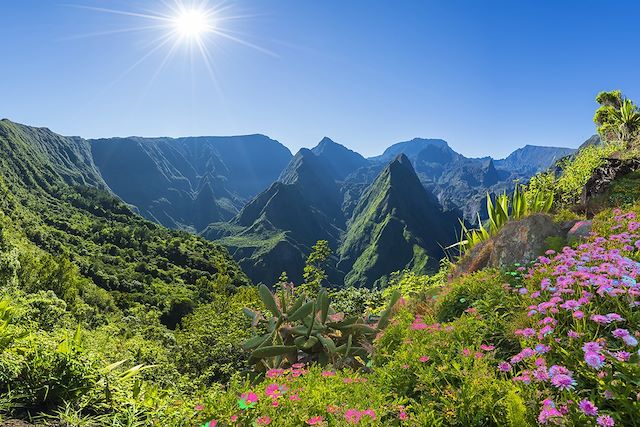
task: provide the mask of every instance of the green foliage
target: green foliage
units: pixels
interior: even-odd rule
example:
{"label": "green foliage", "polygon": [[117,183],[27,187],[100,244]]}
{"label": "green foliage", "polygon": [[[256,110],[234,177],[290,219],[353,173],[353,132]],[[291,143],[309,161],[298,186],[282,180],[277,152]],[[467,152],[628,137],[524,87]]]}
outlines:
{"label": "green foliage", "polygon": [[561,172],[557,177],[553,171],[539,174],[533,177],[530,181],[527,191],[550,191],[554,193],[558,207],[564,207],[574,205],[579,202],[584,187],[594,170],[603,164],[605,159],[614,153],[620,151],[623,147],[618,141],[600,145],[591,145],[583,148],[570,159],[564,161],[559,165]]}
{"label": "green foliage", "polygon": [[597,95],[596,100],[600,105],[594,116],[594,121],[598,127],[598,131],[602,138],[607,142],[620,141],[629,147],[635,144],[638,140],[640,129],[640,111],[636,105],[629,99],[624,97],[620,90],[609,92],[601,92]]}
{"label": "green foliage", "polygon": [[388,299],[390,295],[386,295],[386,287],[384,292],[378,289],[347,287],[336,290],[331,291],[332,308],[337,312],[343,313],[346,317],[357,316],[366,313],[377,313],[379,308],[383,306]]}
{"label": "green foliage", "polygon": [[320,289],[327,278],[327,275],[324,267],[331,256],[332,251],[327,240],[320,240],[312,247],[312,251],[307,259],[303,274],[304,284],[302,285],[302,289],[311,293],[316,293]]}
{"label": "green foliage", "polygon": [[260,297],[270,316],[267,320],[260,312],[246,309],[245,313],[251,320],[254,325],[265,325],[266,332],[261,335],[256,335],[245,342],[244,347],[251,352],[252,361],[260,368],[273,369],[285,366],[292,366],[298,363],[318,362],[322,365],[331,364],[335,366],[364,366],[372,350],[372,342],[376,335],[385,329],[388,324],[393,308],[399,297],[398,293],[393,294],[387,307],[377,319],[353,316],[345,318],[343,313],[337,313],[332,307],[327,290],[321,290],[315,299],[308,299],[305,294],[299,296],[291,289],[276,296],[265,285],[259,285]]}
{"label": "green foliage", "polygon": [[509,197],[506,192],[496,197],[494,202],[490,194],[487,192],[487,200],[488,228],[483,225],[478,214],[478,229],[468,229],[463,221],[459,220],[462,228],[460,241],[448,248],[459,247],[461,254],[466,252],[475,246],[493,236],[511,219],[518,219],[534,213],[549,212],[553,206],[554,198],[554,192],[547,189],[536,187],[530,187],[525,190],[518,184],[516,184],[513,194]]}
{"label": "green foliage", "polygon": [[260,304],[258,296],[253,288],[242,288],[230,295],[219,295],[211,303],[200,306],[191,314],[184,319],[175,336],[178,347],[178,365],[182,372],[204,384],[208,385],[214,382],[227,382],[235,373],[247,370],[247,364],[248,354],[242,348],[241,343],[249,338],[251,333],[251,323],[242,312],[243,307],[257,308]]}

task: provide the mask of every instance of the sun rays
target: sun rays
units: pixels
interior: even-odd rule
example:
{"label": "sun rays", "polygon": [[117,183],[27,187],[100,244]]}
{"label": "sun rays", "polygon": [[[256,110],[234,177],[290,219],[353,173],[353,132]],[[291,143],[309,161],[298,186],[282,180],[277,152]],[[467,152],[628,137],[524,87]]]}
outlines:
{"label": "sun rays", "polygon": [[90,33],[71,36],[65,39],[70,40],[92,37],[105,37],[115,35],[142,33],[151,34],[150,42],[145,48],[140,57],[124,70],[117,80],[121,79],[143,63],[153,60],[157,61],[157,68],[150,77],[149,84],[153,82],[171,60],[175,58],[178,52],[186,53],[189,58],[189,65],[193,68],[199,61],[206,69],[214,84],[218,85],[214,69],[217,50],[224,43],[231,43],[250,48],[271,56],[278,56],[274,53],[251,42],[244,36],[233,29],[233,22],[252,18],[254,15],[246,15],[235,14],[231,5],[224,3],[213,3],[206,0],[193,1],[183,0],[162,1],[157,10],[123,10],[75,4],[70,6],[97,13],[113,15],[129,19],[118,22],[119,28],[108,30],[100,30]]}

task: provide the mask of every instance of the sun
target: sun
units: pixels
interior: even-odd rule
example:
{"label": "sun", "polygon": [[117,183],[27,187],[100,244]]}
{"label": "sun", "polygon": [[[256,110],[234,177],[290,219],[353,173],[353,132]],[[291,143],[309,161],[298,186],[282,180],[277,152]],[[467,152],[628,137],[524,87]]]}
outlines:
{"label": "sun", "polygon": [[204,10],[194,9],[185,9],[178,12],[172,19],[172,25],[175,32],[178,36],[184,39],[194,40],[200,39],[207,33],[214,31],[213,18],[210,13]]}
{"label": "sun", "polygon": [[[121,10],[99,7],[76,5],[71,6],[103,13],[121,16],[130,20],[137,19],[140,23],[108,31],[101,31],[77,36],[72,38],[93,37],[129,33],[133,34],[146,32],[153,36],[148,43],[140,44],[145,46],[142,56],[123,72],[115,81],[119,80],[163,49],[165,54],[148,84],[152,83],[171,58],[177,58],[180,50],[187,54],[191,67],[195,66],[193,58],[199,56],[213,82],[217,85],[217,80],[214,71],[214,60],[218,59],[214,54],[214,49],[220,49],[221,41],[227,40],[277,58],[276,54],[243,38],[241,32],[233,28],[233,24],[255,16],[244,14],[231,14],[233,10],[232,6],[225,3],[229,0],[159,0],[165,6],[163,10]],[[220,1],[220,4],[211,4],[215,1]]]}

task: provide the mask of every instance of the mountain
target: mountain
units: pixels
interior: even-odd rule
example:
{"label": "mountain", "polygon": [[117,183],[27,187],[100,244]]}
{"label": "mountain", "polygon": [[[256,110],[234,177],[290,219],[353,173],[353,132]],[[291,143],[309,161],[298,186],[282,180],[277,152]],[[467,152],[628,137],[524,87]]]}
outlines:
{"label": "mountain", "polygon": [[[301,149],[285,169],[277,182],[253,199],[228,223],[215,223],[206,228],[202,235],[209,239],[216,240],[228,247],[241,266],[254,281],[262,281],[269,284],[274,283],[283,271],[287,272],[291,280],[300,283],[302,279],[302,271],[306,257],[317,240],[327,240],[335,250],[345,225],[345,220],[341,208],[341,195],[332,174],[329,162],[307,149]],[[342,276],[331,268],[329,272],[332,279],[338,279]]]}
{"label": "mountain", "polygon": [[[455,235],[456,215],[443,214],[436,199],[422,186],[407,157],[402,155],[381,168],[326,137],[312,150],[300,149],[282,173],[278,181],[248,203],[232,221],[211,224],[203,233],[206,238],[217,240],[228,248],[252,280],[273,284],[284,270],[295,283],[301,283],[304,261],[316,240],[327,240],[335,255],[330,261],[327,271],[330,283],[342,283],[347,276],[347,284],[370,286],[395,271],[407,268],[422,271],[436,266],[442,255],[442,250],[438,243],[449,244]],[[359,174],[364,174],[361,188],[355,189],[354,181]],[[345,189],[348,182],[355,198],[347,202],[351,192]],[[373,182],[364,177],[372,173],[377,175]],[[434,224],[439,229],[437,233],[427,232]],[[363,261],[372,255],[372,263]]]}
{"label": "mountain", "polygon": [[317,146],[311,150],[315,155],[324,160],[330,171],[331,175],[335,180],[342,181],[348,175],[359,168],[368,166],[369,162],[361,155],[333,141],[327,137],[324,137]]}
{"label": "mountain", "polygon": [[[574,152],[574,149],[528,145],[515,151],[505,159],[495,160],[489,157],[481,158],[468,158],[452,150],[443,139],[416,139],[395,144],[385,150],[381,156],[370,158],[373,163],[378,163],[400,153],[405,154],[412,163],[423,185],[435,195],[445,211],[456,211],[468,222],[473,223],[477,221],[477,213],[481,213],[481,218],[485,219],[484,207],[487,192],[495,194],[513,190],[514,181],[526,182],[532,175],[553,165],[556,160]],[[347,182],[351,192],[351,199],[358,199],[353,190],[354,184]],[[372,181],[374,173],[368,173],[368,178]],[[352,177],[361,182],[363,175],[359,177]],[[356,184],[354,188],[362,188],[362,184]]]}
{"label": "mountain", "polygon": [[292,156],[289,150],[281,144],[263,135],[249,135],[226,137],[146,138],[133,137],[90,140],[93,160],[109,187],[126,202],[134,206],[145,217],[168,227],[193,231],[201,231],[212,222],[228,220],[238,213],[247,201],[270,185],[279,175]]}
{"label": "mountain", "polygon": [[[231,287],[248,284],[249,280],[222,246],[185,232],[170,230],[140,217],[110,191],[93,160],[91,143],[78,137],[64,137],[44,128],[33,128],[1,119],[0,124],[0,231],[14,237],[22,247],[28,247],[32,256],[22,259],[19,263],[32,263],[35,257],[44,257],[42,264],[34,264],[32,274],[42,273],[42,278],[38,283],[39,289],[55,291],[58,297],[81,303],[85,299],[93,304],[103,305],[107,311],[114,305],[124,310],[142,306],[157,308],[165,325],[173,327],[201,301],[201,288],[219,280]],[[68,279],[78,274],[80,279]]]}
{"label": "mountain", "polygon": [[[293,281],[300,283],[305,259],[316,240],[327,240],[335,253],[327,269],[331,282],[371,286],[395,270],[406,267],[422,271],[431,267],[442,254],[439,244],[448,243],[454,234],[451,219],[461,217],[472,223],[485,204],[487,194],[512,190],[514,179],[525,181],[535,172],[551,165],[557,158],[573,151],[569,149],[528,146],[517,150],[505,159],[468,158],[454,151],[443,139],[417,139],[393,144],[379,156],[368,159],[325,136],[313,149],[302,149],[294,156],[280,143],[262,135],[223,137],[145,138],[136,137],[87,140],[76,137],[63,137],[50,131],[12,124],[5,126],[5,133],[13,132],[7,143],[25,140],[27,144],[6,147],[5,162],[26,185],[42,185],[47,196],[68,197],[69,187],[89,200],[95,196],[119,212],[138,213],[160,225],[197,233],[226,246],[252,280],[272,284],[285,270]],[[439,232],[428,234],[415,219],[415,212]],[[388,241],[389,230],[404,230],[401,241]],[[129,206],[106,200],[115,194]],[[400,249],[388,253],[387,244]]]}
{"label": "mountain", "polygon": [[439,261],[444,255],[442,248],[453,242],[458,221],[456,216],[443,213],[437,201],[425,190],[406,155],[400,154],[384,168],[372,184],[364,193],[354,211],[345,237],[339,251],[340,259],[338,268],[343,271],[348,271],[345,278],[345,286],[372,286],[392,272],[407,268],[416,271],[437,270]]}
{"label": "mountain", "polygon": [[413,159],[423,150],[430,147],[448,148],[447,142],[441,139],[431,139],[415,138],[409,141],[400,142],[392,145],[385,150],[382,155],[369,158],[369,160],[376,162],[381,162],[385,163],[391,161],[400,154],[404,154],[411,159]]}
{"label": "mountain", "polygon": [[516,171],[524,175],[532,175],[551,166],[556,160],[572,154],[577,150],[568,148],[552,147],[527,145],[516,150],[504,159],[498,160],[496,162],[497,167],[512,171]]}

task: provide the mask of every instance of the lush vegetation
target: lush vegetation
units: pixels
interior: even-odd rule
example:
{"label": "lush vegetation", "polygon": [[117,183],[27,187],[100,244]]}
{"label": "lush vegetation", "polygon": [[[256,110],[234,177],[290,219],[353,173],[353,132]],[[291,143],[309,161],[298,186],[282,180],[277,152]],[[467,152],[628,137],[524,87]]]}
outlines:
{"label": "lush vegetation", "polygon": [[[0,188],[0,420],[13,418],[65,426],[344,426],[586,425],[591,426],[636,425],[640,417],[640,354],[638,350],[640,315],[640,204],[635,199],[637,172],[613,183],[608,204],[625,206],[605,209],[593,219],[593,234],[568,246],[557,245],[528,265],[482,270],[449,280],[453,264],[443,261],[437,274],[425,277],[408,270],[391,276],[385,287],[329,289],[325,268],[332,255],[327,241],[319,241],[310,251],[300,287],[292,286],[284,274],[273,288],[251,286],[223,248],[188,234],[170,231],[143,220],[107,192],[88,164],[68,161],[84,157],[82,141],[55,140],[36,148],[51,135],[2,123],[0,141],[14,157],[2,158]],[[618,140],[583,149],[557,171],[538,175],[527,188],[489,203],[489,225],[497,231],[508,220],[550,209],[562,219],[594,167],[628,141]],[[55,143],[74,150],[48,152]]]}

